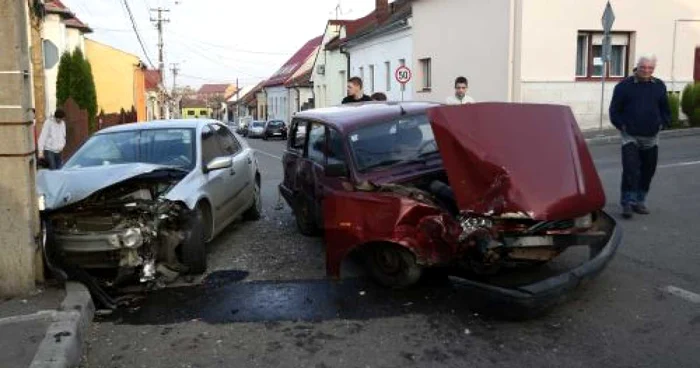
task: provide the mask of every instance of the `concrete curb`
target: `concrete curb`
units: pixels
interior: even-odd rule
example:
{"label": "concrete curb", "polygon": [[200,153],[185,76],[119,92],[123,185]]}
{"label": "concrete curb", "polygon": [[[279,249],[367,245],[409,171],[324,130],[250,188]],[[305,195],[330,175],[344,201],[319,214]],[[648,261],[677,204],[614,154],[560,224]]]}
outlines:
{"label": "concrete curb", "polygon": [[[669,130],[660,132],[660,137],[661,139],[677,137],[691,136],[700,135],[700,128],[686,128],[682,129]],[[586,143],[590,146],[595,146],[611,144],[619,144],[621,140],[620,135],[609,135],[611,136],[592,137],[586,139]]]}
{"label": "concrete curb", "polygon": [[29,368],[65,368],[79,366],[81,359],[87,330],[94,316],[95,308],[88,289],[82,284],[75,282],[66,282],[66,296],[47,331]]}

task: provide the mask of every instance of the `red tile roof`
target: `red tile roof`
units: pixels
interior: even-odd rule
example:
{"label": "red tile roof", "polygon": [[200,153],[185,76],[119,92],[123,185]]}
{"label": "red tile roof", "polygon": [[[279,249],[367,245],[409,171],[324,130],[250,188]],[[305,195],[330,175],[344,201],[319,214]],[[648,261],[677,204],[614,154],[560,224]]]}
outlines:
{"label": "red tile roof", "polygon": [[264,85],[266,87],[277,86],[286,83],[289,78],[293,76],[320,44],[322,42],[323,36],[319,36],[310,40],[289,59]]}
{"label": "red tile roof", "polygon": [[91,33],[92,29],[90,28],[84,23],[66,6],[59,0],[47,0],[44,5],[44,8],[47,13],[58,14],[62,15],[65,19],[65,23],[68,28],[74,28],[79,29],[86,33]]}
{"label": "red tile roof", "polygon": [[206,108],[207,106],[205,101],[196,99],[184,98],[181,100],[181,104],[180,104],[182,108]]}
{"label": "red tile roof", "polygon": [[310,79],[312,75],[313,69],[311,68],[305,72],[289,80],[285,83],[285,87],[306,87],[313,86]]}
{"label": "red tile roof", "polygon": [[197,92],[199,94],[204,94],[225,93],[226,89],[232,84],[203,84]]}
{"label": "red tile roof", "polygon": [[75,28],[81,30],[86,33],[91,33],[92,29],[85,24],[79,19],[76,17],[72,17],[74,18],[69,18],[65,20],[65,23],[66,27],[71,28]]}
{"label": "red tile roof", "polygon": [[367,33],[379,26],[384,25],[399,13],[404,14],[412,8],[410,6],[411,0],[397,0],[389,4],[389,15],[384,19],[378,19],[378,15],[376,9],[365,16],[352,21],[343,21],[346,28],[346,38],[340,38],[337,37],[328,42],[325,47],[328,50],[333,50],[338,48],[347,40],[361,34]]}
{"label": "red tile roof", "polygon": [[145,89],[148,91],[153,90],[157,90],[159,85],[161,81],[161,76],[159,70],[154,70],[148,69],[144,71],[145,83]]}
{"label": "red tile roof", "polygon": [[59,0],[47,0],[44,5],[45,11],[51,13],[71,14],[70,10]]}

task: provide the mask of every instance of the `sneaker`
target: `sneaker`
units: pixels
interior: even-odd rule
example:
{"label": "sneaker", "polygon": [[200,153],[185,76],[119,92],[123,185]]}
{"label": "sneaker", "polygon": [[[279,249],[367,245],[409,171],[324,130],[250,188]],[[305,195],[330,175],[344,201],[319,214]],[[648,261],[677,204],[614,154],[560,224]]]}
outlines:
{"label": "sneaker", "polygon": [[638,204],[632,206],[633,211],[638,214],[646,215],[650,214],[650,212],[647,207],[643,204]]}
{"label": "sneaker", "polygon": [[623,206],[622,217],[625,219],[631,219],[633,216],[633,209],[631,205],[625,205]]}

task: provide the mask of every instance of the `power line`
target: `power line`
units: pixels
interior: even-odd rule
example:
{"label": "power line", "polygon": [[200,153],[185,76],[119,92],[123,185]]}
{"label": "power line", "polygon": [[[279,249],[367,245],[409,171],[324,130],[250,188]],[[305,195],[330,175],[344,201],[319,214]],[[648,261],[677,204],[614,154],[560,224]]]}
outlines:
{"label": "power line", "polygon": [[[210,46],[224,49],[230,51],[236,52],[253,54],[260,55],[264,55],[287,56],[293,54],[293,52],[274,52],[251,50],[241,49],[235,48],[230,45],[217,44],[205,41],[199,40],[195,40],[199,43],[205,44]],[[180,36],[181,37],[191,39],[189,40],[194,40],[194,39],[186,35],[173,31],[169,31],[172,33]]]}
{"label": "power line", "polygon": [[136,35],[138,41],[144,54],[144,55],[148,62],[152,69],[153,67],[154,69],[154,65],[150,58],[143,42],[139,33],[132,13],[128,3],[127,0],[123,0],[123,4],[126,9],[134,31]]}

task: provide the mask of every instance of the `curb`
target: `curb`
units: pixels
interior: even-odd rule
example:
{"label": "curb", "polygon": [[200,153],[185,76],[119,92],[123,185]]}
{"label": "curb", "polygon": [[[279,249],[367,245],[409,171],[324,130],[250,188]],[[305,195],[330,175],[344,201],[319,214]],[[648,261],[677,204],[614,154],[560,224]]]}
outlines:
{"label": "curb", "polygon": [[[700,135],[700,128],[683,128],[685,129],[680,129],[661,131],[659,135],[661,139],[662,138],[670,138],[679,137]],[[593,137],[585,140],[589,146],[595,146],[620,143],[621,140],[619,135],[613,135],[609,136]]]}
{"label": "curb", "polygon": [[86,333],[95,313],[95,307],[89,292],[85,286],[76,282],[66,282],[66,296],[59,309],[55,314],[53,320],[46,333],[29,368],[65,368],[78,366],[81,360]]}

